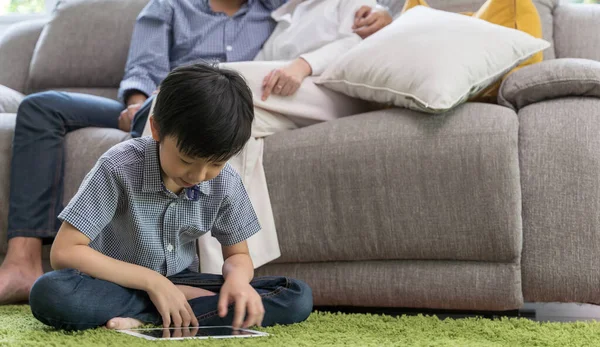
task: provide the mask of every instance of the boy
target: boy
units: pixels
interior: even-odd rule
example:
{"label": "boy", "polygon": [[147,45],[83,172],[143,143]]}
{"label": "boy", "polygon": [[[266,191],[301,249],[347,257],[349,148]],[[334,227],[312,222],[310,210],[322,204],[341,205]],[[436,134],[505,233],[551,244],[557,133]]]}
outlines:
{"label": "boy", "polygon": [[[104,325],[112,329],[125,329],[148,323],[179,327],[203,325],[232,325],[236,327],[295,323],[305,320],[312,310],[312,292],[304,282],[285,278],[253,278],[253,266],[245,240],[258,231],[260,227],[239,175],[227,164],[227,160],[239,152],[249,139],[254,115],[251,91],[237,73],[202,64],[176,68],[162,81],[151,122],[152,136],[130,140],[115,146],[102,156],[83,182],[78,192],[59,217],[63,222],[52,248],[51,261],[55,271],[45,274],[34,283],[30,297],[31,310],[37,319],[55,328],[81,330]],[[223,276],[197,273],[198,260],[194,241],[208,231],[221,242],[224,259]]]}

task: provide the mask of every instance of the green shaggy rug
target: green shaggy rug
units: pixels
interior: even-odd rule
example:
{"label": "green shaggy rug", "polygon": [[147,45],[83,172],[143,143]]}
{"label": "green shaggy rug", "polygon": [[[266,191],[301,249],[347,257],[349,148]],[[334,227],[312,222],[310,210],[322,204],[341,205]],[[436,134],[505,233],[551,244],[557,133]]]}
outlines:
{"label": "green shaggy rug", "polygon": [[100,328],[81,332],[70,332],[56,331],[43,325],[32,316],[28,306],[0,306],[0,346],[55,346],[59,347],[100,346],[209,346],[213,347],[230,346],[304,346],[308,347],[325,346],[498,346],[600,346],[600,323],[540,323],[525,319],[507,318],[495,320],[473,318],[441,320],[435,317],[423,316],[408,316],[396,317],[361,314],[345,314],[313,313],[306,322],[291,326],[280,326],[260,329],[273,336],[247,339],[167,341],[149,341]]}

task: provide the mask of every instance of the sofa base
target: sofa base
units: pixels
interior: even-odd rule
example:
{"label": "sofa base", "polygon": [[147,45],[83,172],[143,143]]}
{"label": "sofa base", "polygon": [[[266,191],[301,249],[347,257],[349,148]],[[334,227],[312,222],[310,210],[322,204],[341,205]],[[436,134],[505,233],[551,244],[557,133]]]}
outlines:
{"label": "sofa base", "polygon": [[275,264],[265,265],[256,271],[256,276],[275,275],[284,275],[305,281],[313,288],[314,306],[397,307],[412,308],[493,311],[503,311],[519,309],[523,304],[520,268],[518,264],[481,262],[441,261],[398,261],[337,262],[317,263]]}

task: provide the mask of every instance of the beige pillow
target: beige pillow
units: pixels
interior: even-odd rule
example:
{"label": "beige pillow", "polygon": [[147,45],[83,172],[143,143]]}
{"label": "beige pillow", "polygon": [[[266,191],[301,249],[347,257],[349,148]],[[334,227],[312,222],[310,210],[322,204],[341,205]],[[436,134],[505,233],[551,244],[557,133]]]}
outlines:
{"label": "beige pillow", "polygon": [[496,81],[519,64],[550,45],[548,42],[525,33],[464,15],[418,6],[405,13],[388,26],[365,40],[344,55],[321,75],[316,83],[353,97],[430,113],[441,113],[456,107]]}

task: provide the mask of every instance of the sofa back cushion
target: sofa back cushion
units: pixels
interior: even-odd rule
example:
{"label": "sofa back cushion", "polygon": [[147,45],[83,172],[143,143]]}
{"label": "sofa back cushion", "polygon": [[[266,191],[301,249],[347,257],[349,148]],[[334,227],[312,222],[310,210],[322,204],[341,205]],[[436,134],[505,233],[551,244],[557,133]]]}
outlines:
{"label": "sofa back cushion", "polygon": [[148,0],[76,0],[74,1],[60,1],[51,19],[43,30],[32,57],[27,91],[32,92],[50,89],[79,88],[117,88],[123,76],[135,19]]}
{"label": "sofa back cushion", "polygon": [[556,28],[555,32],[556,54],[558,58],[575,58],[588,59],[600,61],[600,5],[590,5],[575,4],[561,6],[556,10],[555,15]]}
{"label": "sofa back cushion", "polygon": [[0,85],[10,88],[21,93],[25,92],[30,68],[30,63],[34,49],[39,39],[41,33],[46,23],[45,19],[26,21],[12,25],[3,33],[0,36],[0,66],[4,68],[0,68]]}
{"label": "sofa back cushion", "polygon": [[[540,16],[543,32],[543,38],[553,45],[543,52],[544,60],[554,59],[556,57],[555,53],[553,37],[553,29],[554,25],[553,16],[553,10],[557,7],[560,0],[533,0]],[[427,0],[427,3],[433,8],[446,11],[455,12],[476,12],[487,0]],[[378,0],[379,3],[388,7],[395,18],[400,14],[406,0]]]}

